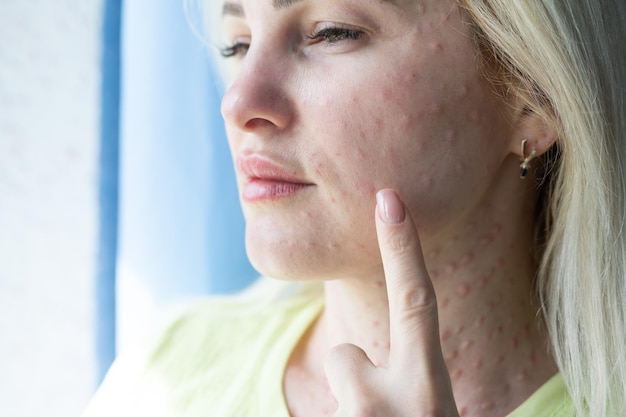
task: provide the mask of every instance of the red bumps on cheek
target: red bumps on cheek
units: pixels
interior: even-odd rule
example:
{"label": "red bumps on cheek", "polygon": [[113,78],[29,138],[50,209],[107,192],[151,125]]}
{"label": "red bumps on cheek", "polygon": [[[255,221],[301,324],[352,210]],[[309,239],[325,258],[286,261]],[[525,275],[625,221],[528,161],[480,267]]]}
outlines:
{"label": "red bumps on cheek", "polygon": [[470,292],[471,290],[470,286],[466,283],[462,283],[457,289],[457,295],[461,298],[465,298]]}

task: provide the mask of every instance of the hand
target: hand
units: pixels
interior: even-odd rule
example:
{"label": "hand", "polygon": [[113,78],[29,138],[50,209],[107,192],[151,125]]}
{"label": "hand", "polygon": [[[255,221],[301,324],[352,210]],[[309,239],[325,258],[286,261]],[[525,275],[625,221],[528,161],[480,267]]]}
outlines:
{"label": "hand", "polygon": [[339,345],[331,350],[326,362],[326,373],[332,391],[338,403],[338,407],[332,417],[458,417],[447,368],[443,358],[439,335],[437,304],[433,286],[426,270],[418,235],[412,219],[395,192],[391,190],[382,190],[377,194],[376,225],[388,293],[390,320],[390,355],[386,367],[376,367],[361,348],[350,344]]}

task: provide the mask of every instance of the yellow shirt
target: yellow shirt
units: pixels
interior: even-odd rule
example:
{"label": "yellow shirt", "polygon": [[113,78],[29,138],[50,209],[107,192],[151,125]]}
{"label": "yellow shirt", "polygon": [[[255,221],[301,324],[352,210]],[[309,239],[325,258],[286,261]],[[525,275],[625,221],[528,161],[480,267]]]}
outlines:
{"label": "yellow shirt", "polygon": [[[82,417],[201,417],[289,417],[283,394],[283,376],[287,361],[297,342],[321,311],[324,301],[316,287],[305,287],[294,294],[283,294],[278,297],[264,297],[264,301],[213,300],[196,305],[176,320],[146,348],[126,353],[115,362],[105,380]],[[555,376],[507,417],[565,417],[571,414],[571,405],[560,376]]]}

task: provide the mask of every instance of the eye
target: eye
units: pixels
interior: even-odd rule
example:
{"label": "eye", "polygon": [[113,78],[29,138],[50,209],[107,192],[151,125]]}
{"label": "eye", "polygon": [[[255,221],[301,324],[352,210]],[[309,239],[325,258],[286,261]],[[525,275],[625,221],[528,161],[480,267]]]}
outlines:
{"label": "eye", "polygon": [[239,41],[237,41],[231,45],[220,48],[220,52],[221,56],[225,58],[236,57],[241,57],[245,55],[250,47],[250,43]]}
{"label": "eye", "polygon": [[346,40],[357,40],[361,38],[364,34],[362,30],[340,27],[328,27],[320,30],[308,36],[309,39],[314,40],[321,40],[326,42],[329,44],[334,44]]}

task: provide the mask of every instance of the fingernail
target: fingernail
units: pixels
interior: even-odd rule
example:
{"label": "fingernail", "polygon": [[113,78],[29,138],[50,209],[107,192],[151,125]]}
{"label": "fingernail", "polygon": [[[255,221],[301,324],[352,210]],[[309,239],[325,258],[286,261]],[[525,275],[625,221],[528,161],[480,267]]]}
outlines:
{"label": "fingernail", "polygon": [[390,189],[385,189],[380,191],[376,194],[377,202],[377,210],[382,221],[388,224],[401,224],[405,219],[405,211],[402,203],[395,192]]}

